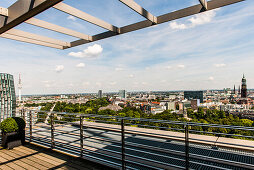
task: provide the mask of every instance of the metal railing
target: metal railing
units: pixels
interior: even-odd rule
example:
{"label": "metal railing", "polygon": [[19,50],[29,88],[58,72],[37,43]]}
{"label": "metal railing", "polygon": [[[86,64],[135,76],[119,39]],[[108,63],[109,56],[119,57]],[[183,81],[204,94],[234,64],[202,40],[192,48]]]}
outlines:
{"label": "metal railing", "polygon": [[[124,117],[70,113],[48,112],[29,110],[20,110],[20,116],[24,118],[27,124],[26,129],[26,141],[79,157],[118,169],[216,169],[254,169],[254,127],[248,127],[211,124],[188,122],[161,120],[144,119]],[[224,130],[237,133],[226,133],[220,132]],[[214,128],[218,132],[213,132],[210,128]],[[245,132],[249,132],[253,135],[245,135]],[[245,139],[235,139],[232,138],[243,138]],[[233,140],[228,140],[230,136]]]}

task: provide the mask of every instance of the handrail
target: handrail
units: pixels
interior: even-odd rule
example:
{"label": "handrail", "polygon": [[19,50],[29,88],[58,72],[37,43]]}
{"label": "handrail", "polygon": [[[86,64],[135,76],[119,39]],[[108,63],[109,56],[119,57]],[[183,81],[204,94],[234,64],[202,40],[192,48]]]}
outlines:
{"label": "handrail", "polygon": [[[203,130],[195,130],[194,127],[208,127],[221,128],[245,131],[254,131],[254,127],[248,127],[188,122],[149,119],[99,115],[48,111],[26,110],[21,112],[21,116],[27,121],[27,141],[45,146],[55,150],[61,150],[84,159],[93,160],[105,165],[111,165],[114,167],[121,166],[121,169],[138,169],[142,167],[147,168],[162,169],[173,168],[188,169],[197,166],[220,169],[225,169],[225,167],[233,168],[235,167],[240,168],[253,169],[254,167],[249,161],[254,161],[254,147],[249,145],[248,142],[254,144],[254,141],[233,139],[239,141],[244,141],[243,144],[218,141],[221,137],[219,136],[243,137],[247,139],[253,139],[254,137],[242,134],[230,134],[219,132],[210,132]],[[227,155],[231,153],[239,157],[239,159],[227,158]],[[210,153],[221,154],[221,157],[215,157]],[[50,115],[49,120],[45,121],[46,115]],[[238,154],[239,150],[247,154]],[[159,122],[159,127],[154,124]],[[144,125],[143,123],[149,123]]]}

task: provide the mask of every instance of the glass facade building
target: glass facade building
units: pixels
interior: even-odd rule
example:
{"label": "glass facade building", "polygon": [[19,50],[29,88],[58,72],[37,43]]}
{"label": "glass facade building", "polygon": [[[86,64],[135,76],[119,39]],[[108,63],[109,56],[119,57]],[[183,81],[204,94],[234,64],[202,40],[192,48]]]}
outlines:
{"label": "glass facade building", "polygon": [[194,99],[199,99],[201,104],[202,102],[203,104],[203,91],[184,91],[184,98],[189,100]]}
{"label": "glass facade building", "polygon": [[15,93],[14,80],[12,75],[4,73],[0,73],[0,94],[1,98],[0,103],[0,122],[3,120],[8,117],[15,116],[16,110],[16,97]]}
{"label": "glass facade building", "polygon": [[119,97],[123,99],[127,98],[126,97],[126,91],[124,90],[119,90]]}

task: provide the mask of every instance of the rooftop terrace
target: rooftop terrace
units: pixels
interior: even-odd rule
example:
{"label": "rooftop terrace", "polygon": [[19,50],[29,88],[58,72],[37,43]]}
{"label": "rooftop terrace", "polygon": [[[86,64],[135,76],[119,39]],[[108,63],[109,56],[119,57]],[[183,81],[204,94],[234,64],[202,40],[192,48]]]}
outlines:
{"label": "rooftop terrace", "polygon": [[[1,150],[1,159],[3,167],[7,166],[13,166],[12,162],[15,162],[14,166],[26,165],[27,158],[32,157],[28,161],[32,162],[34,157],[38,157],[38,161],[32,164],[40,166],[43,161],[48,161],[52,166],[47,169],[68,168],[76,168],[76,162],[72,162],[73,159],[78,161],[82,167],[87,168],[91,167],[96,169],[97,167],[121,169],[254,169],[254,144],[253,135],[248,136],[243,132],[247,131],[253,134],[254,128],[248,127],[199,123],[162,120],[142,119],[122,117],[85,114],[33,111],[23,110],[20,115],[24,117],[27,123],[26,134],[26,141],[33,145],[29,145],[11,150]],[[220,129],[232,130],[236,132],[229,134],[220,132]],[[216,133],[208,130],[211,127],[217,129]],[[232,137],[243,138],[241,139],[233,139]],[[54,150],[64,154],[57,154]],[[45,121],[46,117],[50,121]],[[34,145],[40,146],[36,148]],[[47,165],[43,163],[42,166]]]}

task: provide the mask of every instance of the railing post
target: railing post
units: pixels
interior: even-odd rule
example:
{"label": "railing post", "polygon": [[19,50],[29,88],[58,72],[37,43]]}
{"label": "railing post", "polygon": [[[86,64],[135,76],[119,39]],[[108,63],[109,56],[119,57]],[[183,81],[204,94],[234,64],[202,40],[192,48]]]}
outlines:
{"label": "railing post", "polygon": [[30,134],[29,141],[31,144],[32,140],[32,111],[29,111],[29,130]]}
{"label": "railing post", "polygon": [[184,125],[185,129],[185,155],[186,159],[185,162],[186,170],[189,170],[190,166],[189,165],[189,126],[187,123]]}
{"label": "railing post", "polygon": [[124,123],[124,119],[121,119],[121,135],[122,149],[122,170],[125,170],[126,169],[125,154],[125,132],[124,125],[125,127]]}
{"label": "railing post", "polygon": [[83,120],[84,120],[82,115],[81,117],[80,115],[80,156],[83,157]]}
{"label": "railing post", "polygon": [[51,127],[50,125],[51,129],[51,148],[52,150],[55,146],[54,137],[54,117],[53,113],[51,113],[50,117],[50,121]]}

